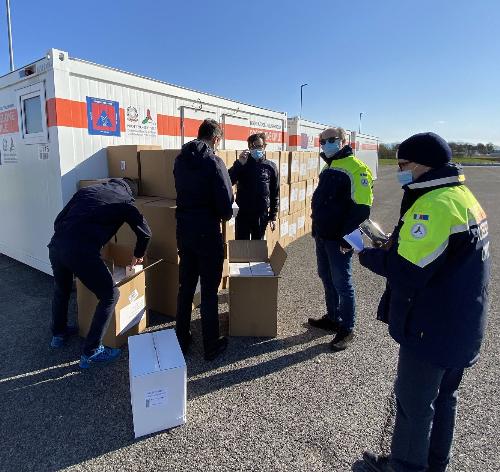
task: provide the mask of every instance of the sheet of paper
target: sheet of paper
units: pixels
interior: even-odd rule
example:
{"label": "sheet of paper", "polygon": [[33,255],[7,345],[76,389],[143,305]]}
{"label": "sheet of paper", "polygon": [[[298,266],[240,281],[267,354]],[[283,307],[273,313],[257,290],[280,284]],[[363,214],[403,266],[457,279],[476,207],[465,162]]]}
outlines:
{"label": "sheet of paper", "polygon": [[244,263],[229,263],[229,270],[230,276],[234,277],[241,276],[251,276],[251,270],[248,262]]}
{"label": "sheet of paper", "polygon": [[352,247],[356,253],[357,253],[361,252],[364,248],[364,244],[361,231],[357,228],[356,230],[349,234],[344,236],[343,239],[349,243]]}
{"label": "sheet of paper", "polygon": [[270,276],[270,277],[274,276],[274,273],[270,264],[266,262],[252,262],[254,263],[250,263],[250,267],[252,275],[253,276]]}

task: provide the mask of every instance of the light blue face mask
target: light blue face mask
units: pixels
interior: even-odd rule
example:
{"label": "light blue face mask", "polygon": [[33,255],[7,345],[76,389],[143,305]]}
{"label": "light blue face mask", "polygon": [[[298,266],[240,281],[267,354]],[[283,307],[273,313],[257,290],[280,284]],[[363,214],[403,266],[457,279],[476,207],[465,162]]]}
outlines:
{"label": "light blue face mask", "polygon": [[337,153],[340,149],[340,140],[336,140],[332,143],[328,142],[321,146],[323,152],[326,156],[327,158],[331,157]]}
{"label": "light blue face mask", "polygon": [[398,171],[397,174],[397,178],[402,187],[409,184],[413,182],[413,176],[412,171],[408,170],[406,171]]}
{"label": "light blue face mask", "polygon": [[251,156],[257,161],[259,161],[263,159],[264,155],[264,151],[259,149],[254,149],[250,150],[250,152]]}

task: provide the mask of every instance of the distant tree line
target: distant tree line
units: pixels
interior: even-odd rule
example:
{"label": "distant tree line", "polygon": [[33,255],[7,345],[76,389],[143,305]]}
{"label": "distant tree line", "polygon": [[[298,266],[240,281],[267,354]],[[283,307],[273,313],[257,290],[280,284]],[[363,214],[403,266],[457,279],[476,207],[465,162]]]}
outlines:
{"label": "distant tree line", "polygon": [[[449,142],[450,147],[454,156],[467,156],[486,155],[494,151],[495,147],[493,143],[489,143],[485,144],[481,143],[474,144]],[[395,159],[397,150],[399,146],[399,143],[387,144],[380,143],[378,149],[378,154],[380,159]]]}

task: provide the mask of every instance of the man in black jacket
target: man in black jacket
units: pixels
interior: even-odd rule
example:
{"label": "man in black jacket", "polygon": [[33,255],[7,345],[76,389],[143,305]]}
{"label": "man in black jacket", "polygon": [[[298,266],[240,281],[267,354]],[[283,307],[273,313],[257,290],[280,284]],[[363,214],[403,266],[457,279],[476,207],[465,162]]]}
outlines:
{"label": "man in black jacket", "polygon": [[221,230],[221,221],[228,221],[232,216],[233,193],[229,176],[223,161],[214,154],[222,138],[222,130],[216,121],[207,118],[200,126],[197,139],[185,144],[175,162],[174,173],[177,196],[177,241],[180,260],[179,275],[179,287],[176,326],[176,333],[183,352],[187,351],[191,339],[190,326],[193,299],[199,277],[201,288],[201,315],[205,360],[213,360],[227,348],[227,339],[219,336],[218,299],[217,295],[222,276],[224,256],[224,248]]}
{"label": "man in black jacket", "polygon": [[114,285],[112,276],[100,255],[101,249],[117,231],[123,223],[127,223],[138,237],[131,265],[141,263],[151,236],[150,228],[142,215],[133,204],[134,200],[132,188],[136,188],[135,183],[128,179],[111,179],[106,182],[81,189],[77,192],[56,218],[54,225],[54,234],[48,247],[55,283],[52,311],[52,329],[53,335],[51,346],[55,348],[62,347],[67,337],[78,332],[75,327],[67,326],[67,314],[74,274],[99,299],[86,340],[80,362],[80,368],[86,368],[95,363],[102,363],[117,359],[120,353],[120,349],[111,349],[102,345],[102,340],[119,297],[119,291]]}
{"label": "man in black jacket", "polygon": [[237,195],[236,199],[239,209],[236,219],[236,239],[263,239],[269,222],[271,230],[275,232],[279,201],[279,186],[278,169],[274,163],[265,158],[266,138],[264,133],[252,134],[248,139],[248,150],[242,153],[229,171],[232,185],[237,185]]}
{"label": "man in black jacket", "polygon": [[352,341],[355,322],[355,296],[352,278],[352,249],[343,237],[356,229],[369,215],[373,199],[372,186],[372,176],[369,168],[354,156],[352,148],[348,144],[346,133],[342,128],[329,128],[321,133],[320,142],[322,149],[321,156],[326,164],[319,178],[319,183],[312,199],[312,233],[316,241],[318,273],[324,285],[327,314],[319,319],[309,318],[308,322],[312,326],[337,332],[330,345],[331,349],[335,351],[345,350]]}

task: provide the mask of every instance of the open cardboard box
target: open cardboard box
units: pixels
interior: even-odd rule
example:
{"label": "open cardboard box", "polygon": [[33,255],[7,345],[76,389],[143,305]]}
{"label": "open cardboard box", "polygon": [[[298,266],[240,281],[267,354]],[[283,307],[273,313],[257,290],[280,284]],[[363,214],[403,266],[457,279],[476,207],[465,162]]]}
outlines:
{"label": "open cardboard box", "polygon": [[[103,250],[102,257],[112,272],[115,284],[121,294],[110,321],[108,328],[103,339],[103,345],[111,347],[119,347],[126,343],[128,337],[140,333],[146,329],[147,323],[145,272],[150,270],[158,261],[143,267],[140,271],[127,277],[125,268],[130,262],[132,251],[129,247],[121,246],[110,243]],[[90,328],[98,301],[96,297],[81,281],[77,279],[77,291],[78,319],[80,335],[85,338]]]}
{"label": "open cardboard box", "polygon": [[[267,241],[261,240],[237,240],[228,242],[228,255],[230,268],[229,283],[229,335],[234,336],[250,336],[273,337],[277,336],[277,307],[278,285],[279,276],[288,255],[278,241],[269,257]],[[265,270],[262,275],[257,275],[250,270],[247,275],[231,276],[231,264],[239,264],[268,263],[272,270],[272,275]]]}

